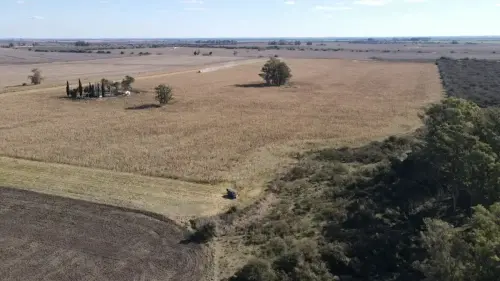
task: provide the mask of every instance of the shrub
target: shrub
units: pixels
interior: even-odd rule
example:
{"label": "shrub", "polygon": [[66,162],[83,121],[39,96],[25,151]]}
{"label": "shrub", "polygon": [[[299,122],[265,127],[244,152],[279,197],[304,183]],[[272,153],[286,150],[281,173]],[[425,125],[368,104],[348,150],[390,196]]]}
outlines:
{"label": "shrub", "polygon": [[130,90],[131,88],[132,83],[136,82],[135,81],[135,78],[128,75],[122,80],[121,84],[122,88],[122,89],[126,90]]}
{"label": "shrub", "polygon": [[211,241],[216,235],[216,226],[215,222],[211,221],[209,221],[196,228],[195,232],[191,234],[189,240],[194,242],[201,243],[205,243]]}
{"label": "shrub", "polygon": [[271,281],[276,280],[276,276],[269,263],[263,260],[256,259],[251,261],[238,271],[234,276],[229,279],[229,281]]}
{"label": "shrub", "polygon": [[288,82],[288,80],[292,77],[291,70],[286,63],[279,60],[275,58],[270,58],[262,68],[262,72],[258,75],[265,80],[267,85],[274,86],[279,86],[283,85]]}
{"label": "shrub", "polygon": [[32,74],[33,75],[29,75],[28,78],[31,82],[31,84],[37,85],[41,83],[42,82],[44,78],[42,77],[41,72],[38,68],[35,68],[31,70]]}
{"label": "shrub", "polygon": [[158,100],[160,104],[160,105],[164,105],[168,103],[173,97],[172,88],[169,86],[164,84],[160,84],[162,85],[158,85],[155,89],[156,95],[156,100]]}
{"label": "shrub", "polygon": [[123,55],[124,55],[124,51],[121,51],[120,54]]}

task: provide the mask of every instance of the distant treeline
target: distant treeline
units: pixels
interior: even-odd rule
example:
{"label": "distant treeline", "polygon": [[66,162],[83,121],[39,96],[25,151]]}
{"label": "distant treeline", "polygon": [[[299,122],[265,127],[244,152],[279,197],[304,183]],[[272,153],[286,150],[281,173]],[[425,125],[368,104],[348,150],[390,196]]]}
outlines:
{"label": "distant treeline", "polygon": [[198,44],[205,44],[222,45],[236,45],[239,43],[235,40],[198,40],[194,42]]}
{"label": "distant treeline", "polygon": [[413,37],[409,38],[402,38],[382,39],[376,39],[372,38],[364,39],[346,41],[349,43],[354,44],[396,44],[408,42],[415,42],[413,43],[422,42],[428,42],[432,39],[429,37]]}

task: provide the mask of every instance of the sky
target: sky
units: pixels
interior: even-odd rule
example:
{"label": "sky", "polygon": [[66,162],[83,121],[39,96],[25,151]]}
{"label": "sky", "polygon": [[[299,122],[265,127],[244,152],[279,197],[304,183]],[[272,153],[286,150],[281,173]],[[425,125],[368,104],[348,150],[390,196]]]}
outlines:
{"label": "sky", "polygon": [[500,35],[500,0],[84,0],[0,0],[2,14],[0,18],[0,38],[206,38],[323,37],[447,36],[469,36]]}

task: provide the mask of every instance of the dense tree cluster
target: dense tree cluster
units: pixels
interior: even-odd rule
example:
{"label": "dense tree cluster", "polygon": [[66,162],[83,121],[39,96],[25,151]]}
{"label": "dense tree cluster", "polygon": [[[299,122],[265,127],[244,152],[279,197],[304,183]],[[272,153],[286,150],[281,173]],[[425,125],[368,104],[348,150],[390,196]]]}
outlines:
{"label": "dense tree cluster", "polygon": [[260,263],[252,262],[240,270],[231,280],[367,280],[387,281],[391,280],[412,281],[422,280],[443,281],[497,281],[500,270],[500,109],[482,109],[470,101],[450,98],[426,110],[425,127],[410,138],[391,138],[359,148],[326,149],[307,156],[285,176],[274,184],[273,191],[278,194],[280,201],[266,218],[256,222],[243,232],[248,243],[261,246]]}
{"label": "dense tree cluster", "polygon": [[238,42],[235,40],[198,40],[194,42],[198,44],[204,44],[221,45],[237,45]]}
{"label": "dense tree cluster", "polygon": [[122,81],[118,82],[119,81],[112,82],[108,80],[103,78],[100,82],[92,83],[89,82],[89,84],[84,86],[79,78],[78,82],[78,86],[72,89],[70,86],[69,81],[67,81],[66,88],[66,93],[67,97],[74,99],[95,98],[105,97],[108,95],[113,96],[121,94],[125,91],[133,90],[131,85],[135,82],[135,78],[127,75]]}
{"label": "dense tree cluster", "polygon": [[[238,231],[247,244],[258,247],[258,260],[252,260],[232,277],[231,281],[268,280],[309,281],[322,280],[413,281],[495,281],[500,275],[500,108],[480,106],[473,102],[486,100],[481,93],[463,94],[472,101],[450,97],[428,108],[423,118],[424,126],[409,137],[391,137],[382,142],[376,142],[357,148],[324,149],[306,155],[285,175],[271,184],[271,191],[277,194],[279,200],[265,217]],[[472,70],[462,69],[466,73]]]}
{"label": "dense tree cluster", "polygon": [[277,40],[270,41],[269,40],[268,45],[295,45],[299,46],[303,43],[299,40],[295,40],[293,41],[283,40],[284,39],[276,41]]}
{"label": "dense tree cluster", "polygon": [[75,46],[80,47],[85,47],[90,46],[90,43],[83,41],[79,40],[81,41],[76,41],[75,44]]}

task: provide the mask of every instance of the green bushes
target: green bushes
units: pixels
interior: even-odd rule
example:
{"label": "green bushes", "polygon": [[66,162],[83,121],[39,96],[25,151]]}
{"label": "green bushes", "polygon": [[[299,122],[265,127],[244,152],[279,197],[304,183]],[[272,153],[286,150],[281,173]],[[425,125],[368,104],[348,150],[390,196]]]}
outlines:
{"label": "green bushes", "polygon": [[170,102],[173,98],[173,94],[172,89],[171,87],[164,84],[160,84],[155,88],[156,96],[156,100],[159,101],[160,105],[164,105]]}
{"label": "green bushes", "polygon": [[472,102],[451,98],[429,108],[424,118],[425,127],[410,138],[391,137],[382,142],[374,142],[360,148],[327,149],[306,154],[292,170],[274,183],[272,191],[277,194],[279,200],[265,217],[249,226],[244,233],[246,243],[259,247],[258,257],[265,260],[277,280],[366,280],[370,281],[471,280],[475,281],[496,280],[499,273],[500,240],[496,234],[500,231],[500,156],[500,109],[482,109]]}

